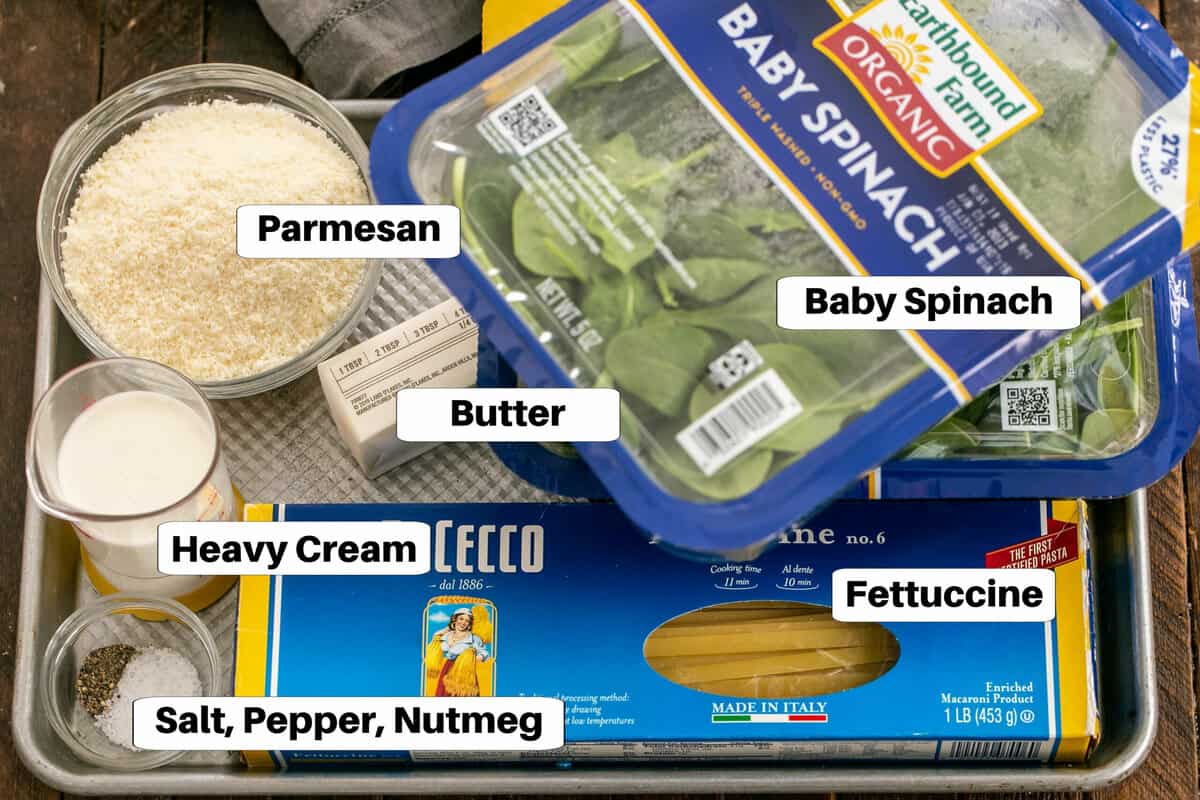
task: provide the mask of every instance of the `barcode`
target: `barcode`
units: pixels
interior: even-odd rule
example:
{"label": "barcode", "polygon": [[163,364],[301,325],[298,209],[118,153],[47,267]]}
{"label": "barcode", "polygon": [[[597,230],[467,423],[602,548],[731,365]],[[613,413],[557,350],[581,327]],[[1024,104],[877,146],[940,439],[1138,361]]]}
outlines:
{"label": "barcode", "polygon": [[726,399],[677,435],[677,441],[706,476],[711,476],[732,460],[797,416],[804,409],[775,371],[770,369]]}
{"label": "barcode", "polygon": [[1001,404],[1001,428],[1006,431],[1058,431],[1057,384],[1053,381],[1005,381],[1000,384]]}
{"label": "barcode", "polygon": [[499,134],[518,156],[526,156],[566,131],[567,126],[537,87],[531,87],[507,101],[490,114],[488,118]]}
{"label": "barcode", "polygon": [[970,760],[1045,761],[1049,742],[1036,740],[994,741],[961,740],[943,742],[939,757],[943,760]]}

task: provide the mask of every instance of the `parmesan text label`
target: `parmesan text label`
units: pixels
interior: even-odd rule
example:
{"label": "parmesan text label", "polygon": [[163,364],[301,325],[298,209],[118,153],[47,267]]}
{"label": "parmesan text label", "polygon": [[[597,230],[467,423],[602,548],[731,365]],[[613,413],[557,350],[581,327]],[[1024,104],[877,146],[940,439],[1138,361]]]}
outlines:
{"label": "parmesan text label", "polygon": [[460,254],[460,215],[457,207],[446,205],[245,205],[237,209],[237,252],[240,257],[254,259],[322,259],[453,258]]}

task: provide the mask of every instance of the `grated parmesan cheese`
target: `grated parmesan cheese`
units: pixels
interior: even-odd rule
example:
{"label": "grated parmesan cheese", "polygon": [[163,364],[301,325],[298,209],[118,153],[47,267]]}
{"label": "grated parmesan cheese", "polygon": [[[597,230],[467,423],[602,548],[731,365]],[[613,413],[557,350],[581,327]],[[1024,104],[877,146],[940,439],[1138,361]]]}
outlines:
{"label": "grated parmesan cheese", "polygon": [[199,381],[225,380],[255,375],[301,354],[331,329],[346,311],[363,278],[365,262],[353,260],[248,260],[236,256],[236,209],[243,204],[360,204],[369,200],[358,166],[325,132],[284,109],[261,104],[212,101],[160,113],[114,144],[85,171],[63,235],[62,265],[66,287],[95,331],[118,352],[164,363]]}

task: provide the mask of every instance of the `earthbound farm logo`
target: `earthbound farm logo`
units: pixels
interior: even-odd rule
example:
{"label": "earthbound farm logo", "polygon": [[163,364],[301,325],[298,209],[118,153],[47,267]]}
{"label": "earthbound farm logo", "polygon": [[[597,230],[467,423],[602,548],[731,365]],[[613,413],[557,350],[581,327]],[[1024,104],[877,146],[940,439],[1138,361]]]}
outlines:
{"label": "earthbound farm logo", "polygon": [[945,0],[878,0],[819,37],[813,44],[842,68],[913,157],[933,173],[943,178],[1041,116],[1043,108]]}

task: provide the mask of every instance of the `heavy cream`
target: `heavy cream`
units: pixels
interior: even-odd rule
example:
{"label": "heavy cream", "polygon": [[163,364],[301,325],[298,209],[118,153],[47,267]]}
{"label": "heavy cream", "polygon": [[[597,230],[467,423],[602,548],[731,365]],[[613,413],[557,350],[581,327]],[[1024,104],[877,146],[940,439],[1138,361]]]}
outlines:
{"label": "heavy cream", "polygon": [[111,394],[88,405],[69,426],[59,446],[56,471],[61,498],[86,515],[107,515],[129,518],[88,520],[75,523],[94,571],[91,577],[122,591],[146,591],[180,597],[200,589],[210,578],[199,576],[165,576],[157,570],[157,528],[162,522],[233,519],[235,503],[226,468],[220,459],[210,477],[218,440],[210,420],[176,397],[152,391],[136,390]]}
{"label": "heavy cream", "polygon": [[[85,409],[73,422],[62,439],[58,459],[58,475],[62,494],[71,504],[89,513],[115,515],[145,514],[171,506],[185,498],[199,486],[212,462],[216,440],[208,423],[187,405],[174,397],[147,391],[127,391],[103,398]],[[137,528],[117,529],[134,537]]]}

